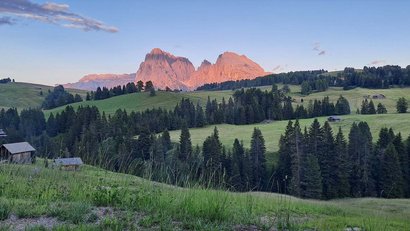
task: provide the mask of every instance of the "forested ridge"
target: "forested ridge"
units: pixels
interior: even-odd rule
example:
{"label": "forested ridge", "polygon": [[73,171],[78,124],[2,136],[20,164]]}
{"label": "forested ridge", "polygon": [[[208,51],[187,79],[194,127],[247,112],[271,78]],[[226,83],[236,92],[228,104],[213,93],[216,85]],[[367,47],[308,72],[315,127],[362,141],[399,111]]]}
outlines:
{"label": "forested ridge", "polygon": [[382,67],[369,67],[365,66],[362,70],[357,70],[353,68],[347,67],[342,71],[334,74],[331,74],[324,70],[302,71],[298,71],[285,73],[273,74],[256,78],[236,81],[229,81],[218,83],[214,83],[206,84],[197,88],[197,90],[228,90],[237,89],[245,87],[253,87],[271,85],[274,83],[290,84],[302,86],[302,94],[308,94],[314,91],[318,92],[325,91],[329,86],[342,87],[347,90],[353,88],[358,87],[378,89],[385,89],[393,86],[397,86],[401,87],[406,86],[410,86],[410,65],[405,68],[395,65],[387,65]]}

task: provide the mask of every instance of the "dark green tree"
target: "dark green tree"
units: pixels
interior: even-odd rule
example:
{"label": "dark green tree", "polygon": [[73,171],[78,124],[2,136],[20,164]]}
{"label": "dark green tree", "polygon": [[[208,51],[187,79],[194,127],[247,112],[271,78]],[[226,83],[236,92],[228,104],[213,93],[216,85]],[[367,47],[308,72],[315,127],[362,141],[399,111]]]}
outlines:
{"label": "dark green tree", "polygon": [[266,171],[266,159],[265,154],[266,150],[264,137],[263,136],[260,130],[256,128],[254,128],[251,141],[250,156],[252,163],[252,186],[257,190],[261,190],[265,187],[266,183],[267,172]]}
{"label": "dark green tree", "polygon": [[408,108],[408,104],[407,100],[403,97],[402,97],[397,101],[396,108],[398,113],[406,113]]}
{"label": "dark green tree", "polygon": [[383,156],[382,167],[381,188],[383,197],[392,198],[397,198],[403,196],[402,181],[402,174],[400,165],[398,155],[393,143],[390,143],[387,147]]}

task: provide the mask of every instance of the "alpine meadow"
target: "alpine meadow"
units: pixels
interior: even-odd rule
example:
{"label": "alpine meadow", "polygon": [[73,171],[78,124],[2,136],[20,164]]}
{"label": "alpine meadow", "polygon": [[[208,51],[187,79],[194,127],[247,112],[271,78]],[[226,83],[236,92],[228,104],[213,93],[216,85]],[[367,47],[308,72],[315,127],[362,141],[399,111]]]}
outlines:
{"label": "alpine meadow", "polygon": [[408,23],[410,3],[383,1],[365,2],[349,0],[335,2],[325,1],[201,1],[87,1],[1,0],[0,5],[0,23],[2,59],[0,63],[0,231],[75,230],[233,230],[238,231],[275,230],[336,230],[347,231],[410,230],[410,60]]}

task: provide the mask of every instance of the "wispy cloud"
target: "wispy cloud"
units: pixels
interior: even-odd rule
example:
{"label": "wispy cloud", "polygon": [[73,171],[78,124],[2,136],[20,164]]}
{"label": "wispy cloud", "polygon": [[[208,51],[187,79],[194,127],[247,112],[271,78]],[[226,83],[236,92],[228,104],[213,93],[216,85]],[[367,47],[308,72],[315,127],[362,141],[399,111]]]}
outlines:
{"label": "wispy cloud", "polygon": [[320,43],[318,42],[317,42],[313,44],[313,46],[312,50],[318,53],[316,54],[320,56],[321,56],[326,54],[326,50],[325,50],[322,48]]}
{"label": "wispy cloud", "polygon": [[386,61],[384,60],[375,60],[371,62],[367,65],[382,65],[386,63]]}
{"label": "wispy cloud", "polygon": [[113,33],[118,32],[118,28],[107,25],[97,20],[85,17],[81,15],[71,12],[68,5],[49,2],[44,4],[40,4],[32,2],[29,0],[0,0],[0,16],[4,14],[4,17],[0,18],[0,26],[5,24],[12,25],[19,18],[23,18],[59,25],[68,28],[80,29],[84,31],[103,31]]}
{"label": "wispy cloud", "polygon": [[0,17],[0,25],[13,25],[15,20],[11,19],[13,18],[7,17]]}

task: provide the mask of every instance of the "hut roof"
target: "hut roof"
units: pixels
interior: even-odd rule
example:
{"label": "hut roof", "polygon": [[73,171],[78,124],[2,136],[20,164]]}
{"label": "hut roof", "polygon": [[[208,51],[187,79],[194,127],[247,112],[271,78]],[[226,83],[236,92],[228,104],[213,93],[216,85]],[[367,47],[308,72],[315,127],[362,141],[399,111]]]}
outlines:
{"label": "hut roof", "polygon": [[341,117],[337,116],[329,116],[328,119],[339,120],[341,120]]}
{"label": "hut roof", "polygon": [[83,163],[83,162],[80,157],[76,157],[74,158],[63,158],[55,159],[54,162],[58,165],[66,166],[67,165],[82,165]]}
{"label": "hut roof", "polygon": [[16,143],[4,144],[3,147],[4,147],[12,154],[16,154],[26,152],[30,152],[37,151],[27,142],[19,142],[21,143]]}

